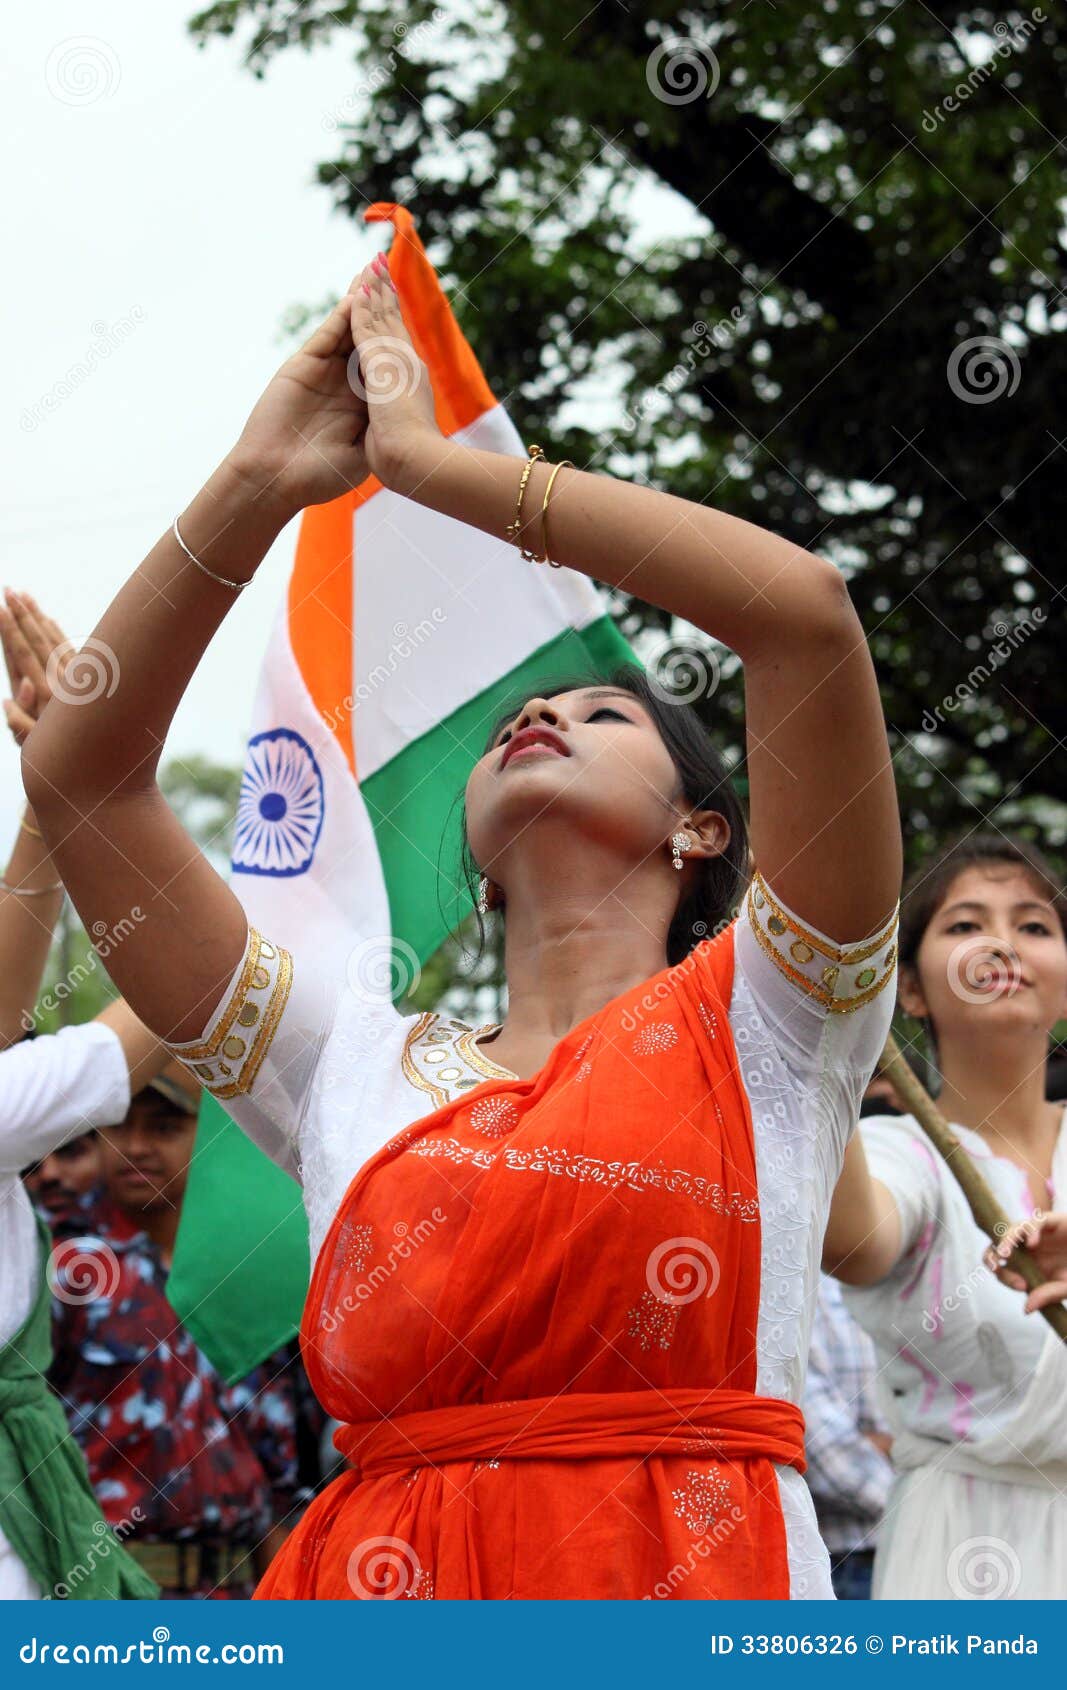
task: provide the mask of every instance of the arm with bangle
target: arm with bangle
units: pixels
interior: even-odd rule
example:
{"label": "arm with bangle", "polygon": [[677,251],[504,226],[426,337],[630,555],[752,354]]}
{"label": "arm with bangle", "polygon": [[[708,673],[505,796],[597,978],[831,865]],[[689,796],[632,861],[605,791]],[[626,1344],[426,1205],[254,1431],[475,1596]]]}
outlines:
{"label": "arm with bangle", "polygon": [[199,1038],[244,952],[248,922],[238,901],[180,825],[159,791],[155,769],[171,720],[207,644],[285,524],[305,506],[334,499],[372,474],[393,491],[516,544],[526,558],[563,563],[685,618],[732,646],[745,662],[753,836],[758,860],[792,906],[822,931],[848,939],[878,929],[894,906],[899,875],[899,824],[876,682],[863,636],[836,568],[803,548],[722,511],[603,475],[546,463],[538,447],[527,461],[462,446],[440,434],[427,373],[392,396],[348,379],[352,353],[366,355],[380,335],[411,342],[382,259],[355,277],[348,293],[264,391],[232,451],[115,597],[93,635],[114,660],[118,685],[76,705],[56,697],[24,747],[24,780],[68,890],[86,926],[117,923],[136,902],[147,915],[108,961],[121,992],[158,1036],[176,1043]]}

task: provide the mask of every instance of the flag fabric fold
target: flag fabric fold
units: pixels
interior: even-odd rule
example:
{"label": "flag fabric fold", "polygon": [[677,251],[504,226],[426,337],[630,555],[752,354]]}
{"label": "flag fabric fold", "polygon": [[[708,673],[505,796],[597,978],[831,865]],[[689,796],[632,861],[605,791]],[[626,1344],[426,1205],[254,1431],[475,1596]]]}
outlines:
{"label": "flag fabric fold", "polygon": [[[637,661],[592,582],[579,572],[523,562],[511,544],[402,498],[371,477],[347,495],[302,513],[290,579],[263,660],[235,827],[231,883],[254,924],[307,965],[342,979],[356,945],[380,940],[394,998],[472,907],[459,869],[460,793],[503,701],[569,675]],[[236,1381],[296,1332],[309,1275],[306,1227],[298,1186],[245,1138],[219,1103],[205,1094],[169,1287],[172,1306],[225,1378]],[[429,369],[440,430],[457,442],[525,458],[525,448],[461,332],[406,207],[382,202],[368,208],[365,219],[394,226],[388,264],[416,350]],[[374,348],[396,381],[410,380],[410,352],[401,341]]]}

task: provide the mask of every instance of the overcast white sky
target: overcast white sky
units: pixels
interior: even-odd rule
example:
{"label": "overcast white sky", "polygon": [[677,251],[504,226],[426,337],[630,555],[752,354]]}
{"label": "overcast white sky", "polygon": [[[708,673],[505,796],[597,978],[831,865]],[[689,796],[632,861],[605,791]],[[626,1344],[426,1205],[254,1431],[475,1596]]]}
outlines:
{"label": "overcast white sky", "polygon": [[[351,40],[283,55],[262,83],[243,70],[234,40],[197,51],[184,30],[194,0],[52,0],[42,8],[20,8],[5,19],[6,58],[0,88],[4,118],[6,264],[3,546],[2,582],[31,589],[74,639],[88,636],[111,595],[216,464],[287,347],[278,337],[287,306],[321,301],[385,242],[380,229],[364,229],[332,210],[330,194],[311,180],[315,163],[333,155],[337,137],[323,125],[356,84]],[[205,659],[175,722],[168,749],[240,761],[259,663],[291,553],[294,526],[232,612]],[[21,803],[15,749],[5,731],[0,749],[0,827],[8,840]],[[78,364],[92,371],[60,399],[56,388]]]}
{"label": "overcast white sky", "polygon": [[[280,328],[288,307],[320,304],[388,241],[388,234],[333,211],[331,194],[312,179],[315,165],[338,151],[336,121],[375,65],[356,61],[354,37],[344,32],[309,54],[288,48],[259,82],[242,68],[240,42],[220,40],[199,52],[185,30],[197,0],[51,0],[7,16],[0,92],[5,128],[6,337],[0,585],[27,586],[78,643],[90,635],[109,599],[225,453],[265,383],[291,347]],[[293,551],[295,522],[232,611],[195,676],[168,740],[167,756],[199,752],[228,763],[241,761],[260,661]],[[652,183],[639,187],[642,225],[654,241],[701,224],[689,206]],[[15,747],[0,726],[0,828],[9,839],[22,802]]]}

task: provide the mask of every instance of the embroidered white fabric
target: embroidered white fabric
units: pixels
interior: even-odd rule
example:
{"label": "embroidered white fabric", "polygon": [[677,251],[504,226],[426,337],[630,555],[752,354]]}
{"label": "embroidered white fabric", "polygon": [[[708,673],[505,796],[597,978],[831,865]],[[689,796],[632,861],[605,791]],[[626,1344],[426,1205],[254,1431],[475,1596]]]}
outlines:
{"label": "embroidered white fabric", "polygon": [[[849,1134],[891,1021],[895,964],[895,915],[878,937],[854,946],[839,946],[794,918],[757,877],[735,926],[735,981],[728,1015],[753,1116],[761,1226],[761,1292],[757,1334],[758,1392],[801,1401],[827,1211]],[[389,1000],[357,996],[344,987],[328,993],[310,977],[269,946],[265,983],[259,937],[253,933],[220,1006],[200,1041],[170,1046],[213,1089],[233,1091],[225,1106],[253,1140],[303,1182],[313,1259],[353,1175],[391,1137],[448,1099],[508,1070],[492,1062],[465,1022],[432,1013],[400,1017]],[[807,1486],[793,1468],[776,1470],[787,1528],[792,1597],[832,1598],[829,1567]],[[232,1036],[240,1008],[254,1000],[257,1010],[246,1043]],[[503,1153],[489,1135],[482,1157]],[[264,1041],[255,1027],[270,1024],[274,1033]]]}

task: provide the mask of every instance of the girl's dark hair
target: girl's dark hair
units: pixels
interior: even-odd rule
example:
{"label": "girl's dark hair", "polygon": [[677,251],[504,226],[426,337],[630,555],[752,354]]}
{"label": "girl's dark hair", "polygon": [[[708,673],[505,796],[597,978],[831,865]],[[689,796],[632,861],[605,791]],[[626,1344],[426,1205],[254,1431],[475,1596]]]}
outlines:
{"label": "girl's dark hair", "polygon": [[1023,870],[1053,906],[1067,935],[1067,899],[1061,879],[1049,861],[1037,847],[1018,836],[999,832],[974,832],[952,839],[930,860],[923,863],[910,875],[903,889],[899,927],[898,950],[900,965],[914,967],[924,934],[959,874],[973,867],[1011,866]]}
{"label": "girl's dark hair", "polygon": [[[613,687],[637,698],[650,714],[677,769],[686,805],[690,809],[712,808],[722,815],[730,828],[729,843],[721,856],[699,859],[689,892],[681,901],[670,926],[667,943],[667,966],[680,962],[701,939],[712,934],[732,917],[749,880],[749,851],[747,825],[742,805],[732,786],[727,766],[692,705],[668,700],[653,689],[643,668],[627,662],[607,672],[591,672],[527,687],[522,694],[502,708],[485,743],[488,752],[503,728],[517,715],[532,696],[548,697],[590,687]],[[471,852],[464,808],[462,824],[461,870],[475,900],[479,868]],[[480,947],[484,945],[485,929],[478,911]]]}

